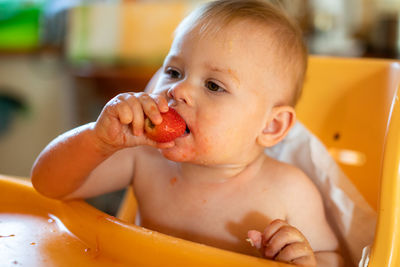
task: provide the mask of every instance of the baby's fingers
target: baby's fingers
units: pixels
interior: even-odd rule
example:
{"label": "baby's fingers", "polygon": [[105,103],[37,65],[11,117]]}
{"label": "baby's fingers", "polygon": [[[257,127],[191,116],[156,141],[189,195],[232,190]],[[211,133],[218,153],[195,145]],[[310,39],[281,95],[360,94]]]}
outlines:
{"label": "baby's fingers", "polygon": [[139,96],[139,101],[140,101],[144,112],[149,119],[155,124],[159,124],[162,122],[162,118],[157,104],[154,99],[147,94],[143,94]]}
{"label": "baby's fingers", "polygon": [[283,226],[288,226],[289,224],[282,220],[278,219],[277,219],[273,221],[272,221],[264,230],[262,238],[263,246],[265,246],[270,239],[271,239],[273,235],[279,231]]}
{"label": "baby's fingers", "polygon": [[264,250],[265,257],[269,258],[273,258],[277,256],[280,251],[286,246],[293,243],[306,241],[305,240],[302,234],[296,229],[295,228],[288,225],[283,225],[268,239],[266,239],[264,235],[263,244],[265,247],[265,252]]}
{"label": "baby's fingers", "polygon": [[133,119],[133,115],[128,105],[121,104],[123,105],[117,105],[119,117],[121,123],[123,124],[127,124],[131,123],[132,119]]}
{"label": "baby's fingers", "polygon": [[107,113],[112,116],[118,118],[119,122],[123,124],[128,124],[132,122],[133,116],[133,112],[130,107],[130,106],[126,101],[126,95],[124,94],[120,94],[106,105],[110,108],[107,109]]}
{"label": "baby's fingers", "polygon": [[254,230],[249,230],[247,236],[249,237],[246,240],[250,242],[252,246],[258,249],[261,249],[262,245],[262,233],[258,231]]}
{"label": "baby's fingers", "polygon": [[300,265],[315,266],[316,262],[313,252],[309,246],[305,243],[300,242],[296,242],[289,245],[288,245],[281,250],[275,258],[275,260],[292,263]]}
{"label": "baby's fingers", "polygon": [[126,99],[126,101],[130,107],[130,108],[133,112],[133,118],[131,122],[132,123],[132,127],[133,133],[135,136],[139,136],[143,134],[144,120],[144,115],[141,103],[139,101],[134,95],[129,95],[131,96]]}
{"label": "baby's fingers", "polygon": [[169,109],[168,102],[164,95],[160,94],[161,95],[157,95],[155,99],[156,102],[160,111],[163,113],[167,112]]}

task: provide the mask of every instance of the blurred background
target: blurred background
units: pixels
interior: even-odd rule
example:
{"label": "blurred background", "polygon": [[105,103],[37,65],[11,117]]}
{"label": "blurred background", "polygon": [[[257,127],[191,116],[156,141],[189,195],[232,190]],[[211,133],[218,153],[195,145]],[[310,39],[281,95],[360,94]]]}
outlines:
{"label": "blurred background", "polygon": [[[98,0],[0,0],[0,174],[29,177],[31,167],[39,152],[56,136],[76,126],[95,120],[103,105],[113,96],[124,91],[142,91],[154,72],[161,66],[170,45],[174,28],[201,0],[182,1]],[[347,57],[372,57],[400,59],[400,0],[274,0],[284,6],[288,13],[299,21],[311,54]],[[93,200],[102,209],[112,214],[121,196],[121,192]]]}

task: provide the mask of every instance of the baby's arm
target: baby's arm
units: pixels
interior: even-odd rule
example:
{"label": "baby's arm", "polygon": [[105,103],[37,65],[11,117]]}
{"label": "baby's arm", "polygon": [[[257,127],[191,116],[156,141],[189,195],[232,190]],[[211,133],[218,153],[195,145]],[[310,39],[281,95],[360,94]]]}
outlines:
{"label": "baby's arm", "polygon": [[[169,109],[166,99],[160,96],[151,97],[146,94],[136,94],[126,93],[117,96],[107,103],[96,122],[79,127],[56,138],[41,152],[32,169],[32,183],[39,192],[47,196],[57,198],[64,198],[77,190],[87,179],[94,180],[99,188],[94,190],[102,193],[102,184],[112,185],[116,189],[127,185],[132,177],[134,160],[133,146],[148,145],[158,147],[167,147],[174,146],[173,142],[160,144],[149,139],[143,134],[144,116],[148,116],[155,124],[161,123],[162,119],[160,113]],[[112,183],[103,183],[108,179],[113,179]]]}
{"label": "baby's arm", "polygon": [[266,227],[263,234],[253,230],[249,231],[248,235],[252,242],[261,252],[264,257],[306,266],[343,266],[342,257],[337,252],[338,246],[338,242],[326,219],[321,197],[315,186],[307,176],[297,169],[295,173],[291,173],[290,177],[297,177],[294,179],[282,179],[287,181],[282,185],[285,189],[283,198],[286,203],[287,209],[287,214],[286,221],[280,220],[274,220]]}

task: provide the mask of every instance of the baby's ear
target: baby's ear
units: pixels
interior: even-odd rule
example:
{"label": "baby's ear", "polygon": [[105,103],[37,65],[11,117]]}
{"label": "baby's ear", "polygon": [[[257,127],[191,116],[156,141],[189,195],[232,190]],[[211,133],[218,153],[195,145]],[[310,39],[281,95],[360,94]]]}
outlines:
{"label": "baby's ear", "polygon": [[273,108],[271,115],[268,120],[263,130],[260,134],[257,139],[258,144],[264,147],[271,147],[283,140],[284,138],[295,123],[296,117],[294,108],[290,106],[279,106]]}

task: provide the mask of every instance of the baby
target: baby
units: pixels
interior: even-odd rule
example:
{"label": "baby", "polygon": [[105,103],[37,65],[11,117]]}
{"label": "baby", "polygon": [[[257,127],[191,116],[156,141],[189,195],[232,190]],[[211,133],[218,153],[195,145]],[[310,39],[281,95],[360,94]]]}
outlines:
{"label": "baby", "polygon": [[[251,255],[261,255],[265,258],[307,266],[338,266],[342,261],[337,252],[338,242],[326,220],[322,201],[318,191],[306,175],[298,169],[270,158],[264,154],[264,149],[280,142],[295,123],[294,105],[300,93],[306,67],[307,56],[300,31],[280,9],[264,1],[223,0],[207,3],[190,14],[177,28],[174,40],[151,93],[122,93],[107,103],[96,121],[70,131],[56,138],[40,154],[32,169],[32,183],[39,192],[49,197],[63,199],[86,198],[123,188],[129,185],[133,187],[139,207],[140,224],[147,228],[192,241]],[[168,111],[169,107],[174,108],[186,122],[188,131],[173,141],[158,143],[147,138],[144,132],[144,121],[147,116],[157,126],[162,120],[160,113]]]}

